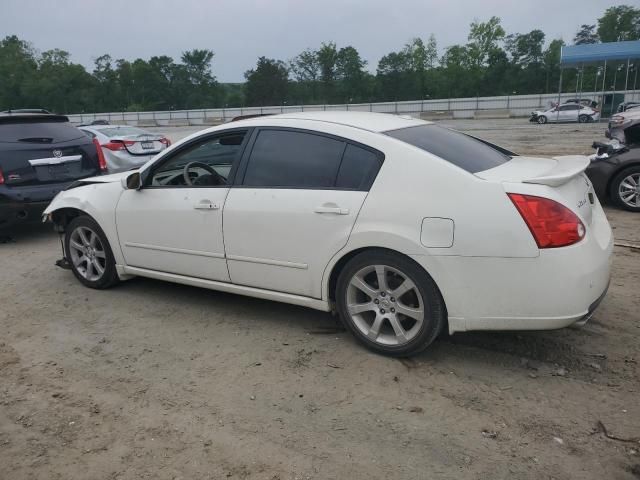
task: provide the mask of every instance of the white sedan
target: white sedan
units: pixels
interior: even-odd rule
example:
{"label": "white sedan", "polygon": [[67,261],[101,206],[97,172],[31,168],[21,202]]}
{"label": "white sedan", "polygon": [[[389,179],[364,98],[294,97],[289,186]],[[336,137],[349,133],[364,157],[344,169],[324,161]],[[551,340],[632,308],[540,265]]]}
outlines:
{"label": "white sedan", "polygon": [[127,170],[141,166],[154,156],[171,145],[169,139],[162,135],[146,131],[137,127],[114,125],[100,125],[79,126],[78,128],[92,138],[107,166],[107,170],[112,173]]}
{"label": "white sedan", "polygon": [[544,124],[550,122],[559,123],[570,122],[587,123],[599,120],[600,114],[598,110],[587,106],[576,103],[566,103],[551,108],[545,111],[535,111],[531,113],[530,122],[536,122],[540,124]]}
{"label": "white sedan", "polygon": [[532,158],[517,156],[461,133],[408,117],[358,112],[295,113],[244,120],[203,130],[178,142],[136,171],[81,180],[57,196],[44,213],[64,235],[64,255],[79,281],[91,288],[106,288],[136,275],[338,312],[347,328],[367,347],[388,355],[405,356],[424,350],[441,331],[555,329],[587,321],[608,288],[613,240],[610,226],[585,174],[588,157]]}

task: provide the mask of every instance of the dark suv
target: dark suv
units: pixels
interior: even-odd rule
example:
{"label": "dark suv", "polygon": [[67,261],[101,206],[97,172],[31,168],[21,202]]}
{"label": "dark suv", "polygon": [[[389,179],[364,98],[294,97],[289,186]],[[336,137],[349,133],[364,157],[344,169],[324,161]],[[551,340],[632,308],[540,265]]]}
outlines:
{"label": "dark suv", "polygon": [[71,124],[66,116],[42,113],[11,113],[0,113],[0,232],[17,223],[40,220],[40,216],[52,198],[76,179],[97,175],[107,168],[92,139]]}

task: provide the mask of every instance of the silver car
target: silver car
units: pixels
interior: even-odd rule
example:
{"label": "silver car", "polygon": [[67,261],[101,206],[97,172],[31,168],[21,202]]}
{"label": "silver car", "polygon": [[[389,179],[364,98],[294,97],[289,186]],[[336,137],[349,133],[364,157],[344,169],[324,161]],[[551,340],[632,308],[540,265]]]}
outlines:
{"label": "silver car", "polygon": [[139,167],[171,144],[168,138],[162,135],[146,131],[136,127],[115,125],[92,125],[77,127],[94,139],[94,143],[98,143],[109,172],[113,173]]}
{"label": "silver car", "polygon": [[545,111],[535,111],[531,113],[530,122],[536,122],[540,124],[544,124],[550,122],[558,123],[565,122],[574,122],[585,123],[599,120],[600,114],[598,110],[591,107],[575,103],[565,103],[551,108]]}

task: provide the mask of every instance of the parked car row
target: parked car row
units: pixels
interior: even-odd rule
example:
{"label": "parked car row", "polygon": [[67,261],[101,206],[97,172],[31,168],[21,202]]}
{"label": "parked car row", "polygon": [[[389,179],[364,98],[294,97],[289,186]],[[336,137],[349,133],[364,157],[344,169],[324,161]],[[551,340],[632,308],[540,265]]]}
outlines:
{"label": "parked car row", "polygon": [[166,137],[129,126],[94,125],[74,127],[66,116],[52,114],[42,109],[19,109],[0,112],[0,230],[6,230],[17,223],[40,220],[41,213],[55,195],[77,180],[105,173],[111,173],[140,167],[155,155],[168,147],[171,143]]}

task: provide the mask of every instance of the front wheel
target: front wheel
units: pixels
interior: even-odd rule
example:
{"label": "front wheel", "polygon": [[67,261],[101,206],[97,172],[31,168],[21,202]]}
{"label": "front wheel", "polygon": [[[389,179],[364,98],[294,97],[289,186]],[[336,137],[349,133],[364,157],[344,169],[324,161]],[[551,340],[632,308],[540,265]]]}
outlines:
{"label": "front wheel", "polygon": [[614,202],[619,206],[630,211],[640,212],[640,166],[635,166],[624,170],[616,175],[612,181],[611,188],[611,194]]}
{"label": "front wheel", "polygon": [[589,122],[591,117],[585,114],[580,114],[578,118],[579,123],[585,123]]}
{"label": "front wheel", "polygon": [[391,356],[402,357],[413,355],[423,350],[432,343],[442,329],[446,322],[445,306],[435,282],[431,278],[421,267],[411,260],[398,254],[382,250],[373,250],[359,254],[348,262],[338,278],[336,293],[336,301],[340,316],[345,325],[359,341],[371,350]]}
{"label": "front wheel", "polygon": [[538,124],[546,124],[547,122],[547,117],[543,115],[539,115],[537,119]]}
{"label": "front wheel", "polygon": [[88,216],[80,216],[73,219],[66,228],[65,241],[65,251],[73,273],[83,285],[91,288],[102,289],[108,288],[117,283],[118,279],[114,258],[105,234],[95,220]]}

